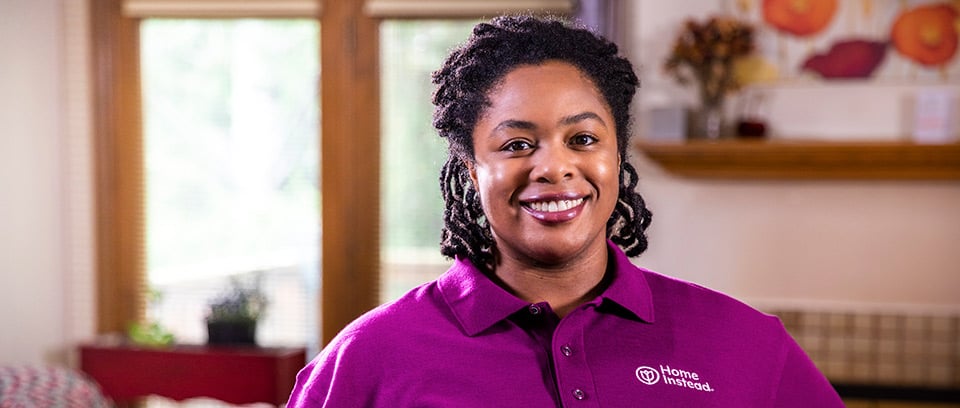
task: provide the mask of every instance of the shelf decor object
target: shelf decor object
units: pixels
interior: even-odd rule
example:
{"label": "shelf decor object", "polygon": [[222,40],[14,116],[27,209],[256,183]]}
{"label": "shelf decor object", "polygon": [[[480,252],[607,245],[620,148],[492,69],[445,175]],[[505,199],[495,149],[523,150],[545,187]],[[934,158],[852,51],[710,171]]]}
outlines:
{"label": "shelf decor object", "polygon": [[689,137],[694,138],[717,139],[730,133],[725,118],[725,102],[727,97],[740,89],[743,85],[736,74],[734,67],[737,60],[746,56],[754,51],[753,27],[746,22],[724,16],[713,16],[702,22],[690,19],[684,23],[663,66],[664,71],[682,85],[694,85],[697,90],[699,104],[689,112]]}

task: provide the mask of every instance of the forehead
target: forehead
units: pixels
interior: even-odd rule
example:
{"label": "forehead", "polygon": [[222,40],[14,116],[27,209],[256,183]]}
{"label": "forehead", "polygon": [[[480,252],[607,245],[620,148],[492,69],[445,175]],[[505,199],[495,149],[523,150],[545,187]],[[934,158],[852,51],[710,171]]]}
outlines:
{"label": "forehead", "polygon": [[610,116],[610,108],[595,83],[582,71],[570,63],[559,61],[549,61],[535,65],[521,65],[507,72],[487,94],[487,106],[481,114],[481,118],[493,114],[519,114],[531,111],[543,111],[549,108],[560,109],[586,109],[597,110],[598,114]]}

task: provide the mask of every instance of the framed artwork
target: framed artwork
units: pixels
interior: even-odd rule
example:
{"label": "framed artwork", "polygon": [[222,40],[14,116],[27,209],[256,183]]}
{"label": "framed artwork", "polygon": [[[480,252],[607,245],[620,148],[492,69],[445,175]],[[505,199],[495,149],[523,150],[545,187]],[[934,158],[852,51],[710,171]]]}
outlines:
{"label": "framed artwork", "polygon": [[960,0],[726,0],[724,5],[729,15],[752,24],[756,28],[757,68],[779,82],[856,80],[928,85],[946,83],[960,84],[960,59],[958,49],[958,32],[960,28]]}

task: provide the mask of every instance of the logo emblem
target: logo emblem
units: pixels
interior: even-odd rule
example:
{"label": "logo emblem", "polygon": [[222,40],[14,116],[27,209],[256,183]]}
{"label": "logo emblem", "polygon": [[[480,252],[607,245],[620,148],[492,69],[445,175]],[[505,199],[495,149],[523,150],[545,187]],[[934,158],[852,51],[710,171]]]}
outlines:
{"label": "logo emblem", "polygon": [[660,379],[660,375],[657,369],[646,366],[641,366],[636,369],[636,376],[638,380],[647,385],[652,385],[658,383]]}

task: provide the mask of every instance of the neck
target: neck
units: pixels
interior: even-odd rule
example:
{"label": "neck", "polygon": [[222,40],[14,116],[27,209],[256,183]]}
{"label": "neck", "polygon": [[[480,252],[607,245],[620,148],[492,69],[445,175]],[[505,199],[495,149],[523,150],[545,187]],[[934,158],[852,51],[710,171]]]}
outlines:
{"label": "neck", "polygon": [[530,263],[504,256],[496,268],[495,274],[506,288],[518,297],[532,303],[547,302],[555,312],[562,318],[579,306],[593,299],[602,292],[608,263],[608,252],[605,241],[601,247],[592,249],[570,262],[557,265],[530,265]]}

